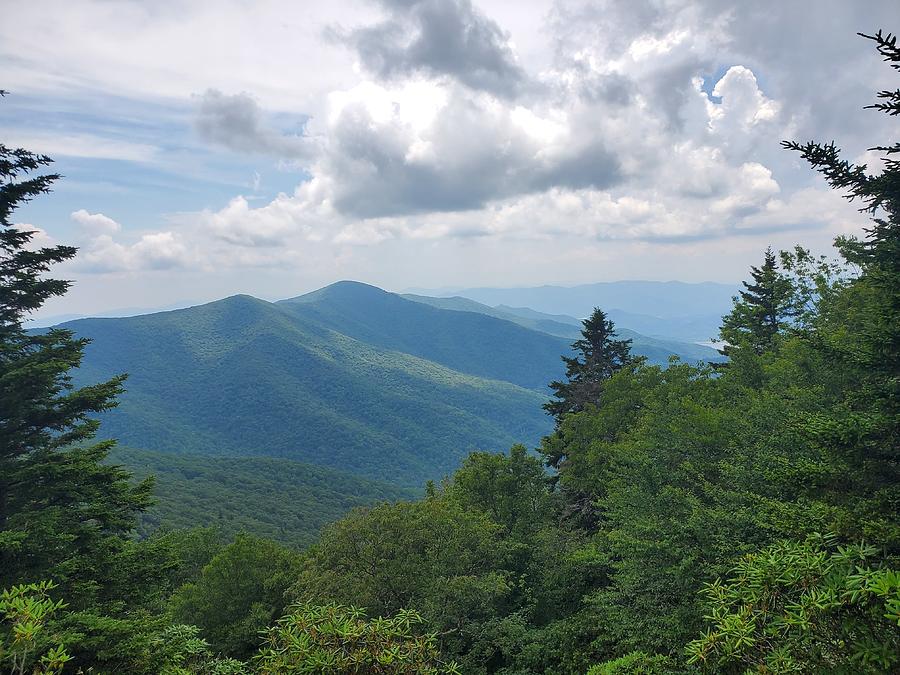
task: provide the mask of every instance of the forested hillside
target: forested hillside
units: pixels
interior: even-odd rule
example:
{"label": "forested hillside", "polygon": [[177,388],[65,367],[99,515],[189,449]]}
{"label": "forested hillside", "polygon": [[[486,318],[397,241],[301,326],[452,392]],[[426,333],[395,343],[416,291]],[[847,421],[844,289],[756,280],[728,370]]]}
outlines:
{"label": "forested hillside", "polygon": [[[119,439],[125,445],[170,452],[281,457],[413,486],[453,470],[470,450],[481,448],[499,448],[523,438],[537,441],[549,426],[539,408],[546,395],[508,382],[471,376],[422,358],[362,342],[307,317],[297,316],[277,305],[243,295],[184,310],[120,319],[83,319],[62,326],[91,341],[75,381],[88,384],[124,371],[130,374],[118,407],[103,416],[102,435]],[[550,375],[550,357],[560,365],[559,350],[564,341],[490,319],[526,339],[521,348],[530,354],[545,355],[546,373]],[[473,350],[478,343],[452,331],[449,339],[460,342],[462,350]]]}
{"label": "forested hillside", "polygon": [[421,489],[406,489],[384,482],[377,482],[326,468],[285,459],[253,456],[235,457],[154,452],[149,450],[118,447],[110,454],[109,462],[129,467],[136,479],[154,476],[153,506],[141,516],[137,534],[145,538],[161,527],[165,530],[200,527],[215,527],[223,538],[229,539],[241,532],[249,532],[300,548],[313,544],[324,526],[335,521],[353,509],[379,502],[413,498],[421,493]]}
{"label": "forested hillside", "polygon": [[[61,326],[92,341],[74,378],[85,385],[126,371],[130,375],[117,408],[103,415],[102,433],[131,446],[166,452],[281,457],[414,487],[452,471],[466,454],[475,449],[498,449],[521,440],[535,445],[550,426],[540,407],[549,382],[561,376],[570,340],[516,324],[514,315],[503,317],[433,308],[361,283],[342,282],[298,298],[273,304],[244,295],[190,308],[128,318],[80,319]],[[634,335],[633,349],[664,365],[674,353],[692,361],[719,354],[701,346],[654,340]]]}
{"label": "forested hillside", "polygon": [[[762,250],[718,328],[727,362],[655,365],[635,354],[602,307],[593,308],[546,393],[463,373],[392,349],[429,333],[373,321],[364,326],[319,306],[329,295],[372,291],[342,284],[285,309],[243,296],[189,310],[123,320],[89,320],[46,331],[26,331],[23,318],[68,288],[51,270],[77,254],[73,246],[35,246],[36,231],[14,224],[10,215],[28,199],[41,198],[60,177],[49,172],[50,158],[0,145],[0,589],[0,664],[11,673],[121,673],[183,675],[350,673],[505,675],[891,674],[900,667],[900,143],[879,146],[879,171],[847,161],[834,144],[783,143],[871,219],[862,237],[838,236],[831,256],[816,256],[801,246],[784,251]],[[304,528],[360,498],[385,500],[355,509],[302,549],[228,527],[140,531],[147,518],[174,510],[169,490],[195,495],[200,509],[208,488],[241,501],[266,490],[263,481],[286,500],[260,499],[260,512],[240,524],[266,531],[297,518]],[[385,485],[281,460],[222,459],[226,430],[259,455],[269,446],[337,467],[411,480],[433,466],[454,467],[476,419],[495,444],[524,431],[517,419],[495,419],[510,400],[544,405],[550,423],[536,450],[515,442],[506,452],[472,451],[443,482],[423,481],[421,499]],[[132,425],[147,434],[193,433],[197,447],[217,450],[208,473],[199,461],[121,449],[96,435],[129,434]],[[259,423],[261,378],[284,425],[300,419],[310,442],[299,452],[283,428]],[[433,435],[408,452],[409,430],[379,438],[362,423],[392,419],[395,426]],[[867,39],[895,71],[900,71],[897,38],[880,32]],[[880,92],[870,114],[900,115],[900,90]],[[478,314],[446,310],[444,331],[457,322],[499,321]],[[462,359],[456,344],[435,341],[429,359]],[[332,425],[347,435],[316,446],[311,435]],[[154,513],[151,470],[160,472],[160,510]],[[377,348],[326,325],[341,322],[346,330],[384,344]],[[320,519],[311,520],[308,499],[325,499]],[[115,462],[116,458],[142,465],[138,477]],[[149,393],[127,400],[126,385]],[[291,406],[302,391],[309,410]],[[93,364],[85,353],[105,345]],[[510,323],[505,336],[527,330]]]}

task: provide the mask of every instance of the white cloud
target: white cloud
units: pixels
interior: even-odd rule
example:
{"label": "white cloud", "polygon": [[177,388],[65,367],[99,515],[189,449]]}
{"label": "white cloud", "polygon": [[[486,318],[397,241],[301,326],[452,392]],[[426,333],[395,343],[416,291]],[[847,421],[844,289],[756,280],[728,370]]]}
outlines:
{"label": "white cloud", "polygon": [[158,149],[154,146],[142,143],[136,143],[89,134],[53,134],[45,132],[23,132],[19,130],[3,130],[4,143],[12,147],[24,147],[34,152],[56,157],[77,157],[95,159],[107,159],[137,162],[151,162],[157,157]]}
{"label": "white cloud", "polygon": [[[95,202],[71,215],[85,230],[85,267],[136,274],[157,269],[313,268],[328,270],[327,261],[397,267],[396,261],[381,261],[382,251],[434,251],[434,257],[413,253],[409,269],[427,275],[440,267],[440,251],[468,251],[474,266],[487,265],[508,245],[534,267],[535,281],[553,280],[565,260],[584,275],[597,274],[610,249],[641,252],[679,245],[682,255],[665,255],[676,277],[680,262],[715,241],[741,248],[735,236],[764,238],[805,228],[823,239],[856,228],[862,220],[778,142],[784,138],[835,138],[855,156],[882,139],[883,119],[858,110],[885,84],[877,57],[852,31],[891,16],[889,0],[866,5],[825,0],[813,14],[801,0],[786,1],[773,9],[735,1],[563,0],[553,4],[427,0],[407,15],[395,1],[344,0],[285,8],[284,3],[199,2],[147,4],[37,0],[15,8],[18,29],[0,25],[0,56],[12,64],[10,88],[86,97],[101,91],[172,106],[183,116],[202,99],[194,122],[205,139],[247,158],[232,186],[261,170],[281,190],[285,185],[260,160],[304,170],[296,188],[261,202],[233,187],[230,200],[187,180],[185,193],[196,189],[196,210],[169,217],[161,204],[158,231],[133,231],[94,211],[112,208]],[[169,139],[154,144],[110,141],[98,134],[23,134],[15,143],[56,155],[156,161]],[[455,41],[443,45],[419,39],[440,25],[434,17],[453,19]],[[663,273],[639,257],[626,271],[634,275]],[[27,50],[22,37],[41,28],[47,37]],[[334,27],[355,49],[323,37],[325,27]]]}
{"label": "white cloud", "polygon": [[85,231],[90,234],[96,235],[105,234],[113,234],[122,230],[121,225],[111,218],[101,213],[90,214],[86,209],[80,209],[70,214],[71,219],[75,222]]}

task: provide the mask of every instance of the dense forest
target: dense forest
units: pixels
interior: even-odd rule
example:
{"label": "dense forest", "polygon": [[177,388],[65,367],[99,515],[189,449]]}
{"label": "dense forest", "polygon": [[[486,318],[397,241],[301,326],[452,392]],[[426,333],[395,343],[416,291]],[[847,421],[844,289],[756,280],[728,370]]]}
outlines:
{"label": "dense forest", "polygon": [[[33,247],[33,233],[12,224],[16,207],[49,191],[58,175],[46,172],[50,158],[0,145],[0,589],[0,666],[11,673],[591,673],[888,673],[900,670],[900,154],[898,143],[879,146],[884,165],[879,174],[844,160],[834,144],[784,142],[872,219],[864,238],[839,237],[834,258],[816,257],[803,248],[762,252],[719,330],[726,362],[699,365],[674,359],[663,368],[635,355],[601,308],[585,321],[546,408],[555,424],[536,453],[518,444],[505,453],[472,452],[446,480],[425,485],[422,499],[406,499],[373,482],[365,488],[383,503],[354,510],[303,549],[246,532],[211,529],[138,528],[151,505],[153,472],[199,470],[148,454],[142,481],[108,458],[115,443],[96,440],[99,414],[116,405],[125,377],[76,387],[72,379],[88,342],[64,328],[35,332],[22,327],[28,314],[69,285],[45,276],[55,264],[77,255],[71,246]],[[897,39],[879,33],[869,38],[892,69],[900,70]],[[880,92],[869,114],[900,115],[900,90]],[[227,462],[215,468],[238,475],[241,466]],[[285,501],[298,498],[282,486]]]}

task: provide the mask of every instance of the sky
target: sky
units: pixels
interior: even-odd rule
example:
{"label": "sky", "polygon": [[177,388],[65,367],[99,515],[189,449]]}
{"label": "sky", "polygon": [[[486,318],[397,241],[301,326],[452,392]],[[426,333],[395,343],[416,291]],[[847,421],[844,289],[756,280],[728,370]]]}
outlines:
{"label": "sky", "polygon": [[893,140],[890,118],[862,109],[879,89],[896,88],[895,76],[857,31],[899,30],[897,0],[740,1],[366,0],[295,1],[245,0],[32,0],[7,5],[0,28],[0,87],[11,93],[0,101],[0,142],[49,154],[62,177],[52,192],[16,211],[15,222],[37,230],[36,244],[67,243],[80,247],[77,258],[56,271],[75,282],[69,294],[44,306],[43,315],[176,305],[246,293],[268,299],[291,297],[341,279],[355,279],[390,289],[568,284],[627,279],[737,282],[768,246],[787,248],[797,243],[826,254],[835,235],[859,233],[867,221],[793,154],[779,147],[782,139],[835,141],[849,159],[877,169],[878,158],[866,148]]}

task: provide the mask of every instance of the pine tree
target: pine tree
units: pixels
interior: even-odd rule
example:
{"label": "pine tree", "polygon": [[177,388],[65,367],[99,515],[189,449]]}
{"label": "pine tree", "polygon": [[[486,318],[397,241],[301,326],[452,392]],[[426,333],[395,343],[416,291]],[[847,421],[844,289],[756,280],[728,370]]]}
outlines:
{"label": "pine tree", "polygon": [[571,348],[579,354],[573,357],[562,357],[566,367],[566,381],[554,381],[549,384],[556,399],[543,404],[544,409],[555,418],[558,427],[565,415],[584,410],[586,405],[599,403],[602,383],[632,360],[630,353],[631,340],[616,340],[615,328],[613,323],[600,308],[595,308],[591,316],[583,321],[582,337],[573,343]]}
{"label": "pine tree", "polygon": [[[871,148],[882,153],[883,169],[880,174],[869,174],[866,165],[854,165],[843,159],[835,144],[784,142],[785,148],[797,151],[835,189],[843,191],[848,200],[861,202],[860,210],[873,218],[862,239],[844,236],[835,242],[845,260],[859,267],[859,274],[825,311],[825,320],[819,322],[815,347],[832,363],[832,371],[857,384],[828,418],[811,420],[807,430],[825,447],[829,447],[848,469],[841,475],[841,485],[848,494],[868,496],[858,507],[857,523],[865,525],[862,533],[870,539],[874,530],[887,550],[900,557],[900,525],[896,517],[900,496],[900,158],[900,141]],[[895,71],[900,71],[900,51],[896,36],[879,31],[874,35],[858,34],[876,43],[876,49]],[[900,89],[877,93],[880,102],[865,107],[894,116],[900,115]]]}
{"label": "pine tree", "polygon": [[730,357],[735,350],[746,345],[757,354],[762,354],[773,349],[777,343],[777,337],[789,323],[793,313],[793,287],[790,279],[780,272],[775,254],[769,246],[765,252],[764,261],[761,267],[751,266],[752,283],[743,282],[744,289],[734,300],[734,306],[731,312],[723,318],[720,337],[726,344],[719,352]]}
{"label": "pine tree", "polygon": [[67,330],[29,331],[23,327],[28,314],[52,297],[65,294],[71,282],[44,277],[53,265],[72,258],[77,250],[70,246],[33,247],[34,231],[14,225],[12,215],[19,206],[49,191],[58,174],[34,175],[52,162],[49,157],[0,145],[0,587],[52,578],[74,609],[86,608],[96,601],[109,600],[108,576],[123,573],[115,558],[128,543],[126,536],[134,527],[136,514],[148,505],[151,483],[146,481],[134,487],[123,468],[102,463],[114,442],[91,443],[100,423],[90,416],[113,407],[125,377],[82,388],[74,388],[69,372],[80,365],[86,342]]}

